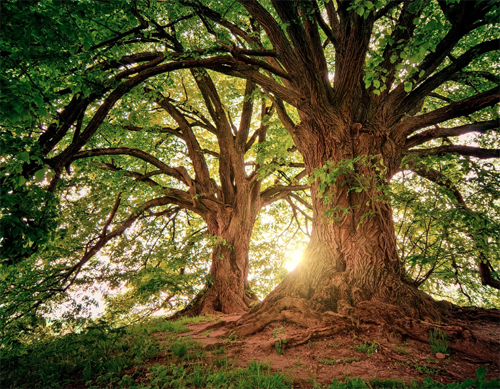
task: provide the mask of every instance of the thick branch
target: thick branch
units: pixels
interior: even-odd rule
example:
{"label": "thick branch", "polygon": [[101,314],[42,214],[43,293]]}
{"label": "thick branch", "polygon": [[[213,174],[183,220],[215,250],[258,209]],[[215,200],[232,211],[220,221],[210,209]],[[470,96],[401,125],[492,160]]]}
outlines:
{"label": "thick branch", "polygon": [[426,149],[412,149],[407,153],[417,155],[420,157],[435,156],[440,156],[455,153],[464,156],[472,156],[481,159],[500,158],[500,149],[486,149],[477,147],[457,145],[449,145]]}
{"label": "thick branch", "polygon": [[468,115],[486,107],[492,106],[498,103],[500,96],[500,92],[497,88],[493,88],[487,91],[451,104],[428,113],[403,120],[401,124],[396,131],[408,135],[417,130],[455,118]]}
{"label": "thick branch", "polygon": [[446,137],[454,137],[473,132],[483,133],[493,129],[499,129],[500,125],[499,120],[489,120],[491,121],[478,122],[451,128],[442,128],[436,127],[415,135],[407,139],[406,144],[407,148],[415,147],[431,140]]}
{"label": "thick branch", "polygon": [[184,167],[177,167],[173,168],[165,164],[153,156],[139,149],[121,148],[107,148],[103,149],[95,149],[87,150],[74,154],[71,160],[71,162],[78,159],[97,156],[116,155],[129,155],[140,159],[151,164],[159,169],[164,173],[172,177],[189,186],[192,180]]}

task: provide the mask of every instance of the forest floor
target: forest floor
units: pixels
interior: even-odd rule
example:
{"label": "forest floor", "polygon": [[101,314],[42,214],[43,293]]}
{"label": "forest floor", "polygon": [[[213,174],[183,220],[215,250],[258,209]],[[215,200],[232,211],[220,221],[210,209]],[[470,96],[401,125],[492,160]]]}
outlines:
{"label": "forest floor", "polygon": [[[486,381],[500,379],[500,352],[498,361],[488,363],[454,351],[450,351],[448,341],[443,338],[435,340],[432,345],[421,343],[410,338],[400,342],[387,338],[380,326],[374,325],[363,325],[354,333],[342,333],[335,336],[312,339],[308,342],[288,349],[286,339],[304,330],[293,324],[275,323],[258,333],[243,339],[227,336],[232,324],[239,319],[239,315],[226,315],[219,318],[216,323],[212,321],[187,324],[188,331],[177,336],[201,343],[205,353],[201,362],[208,366],[219,366],[246,367],[254,360],[270,366],[270,370],[290,378],[295,388],[308,388],[328,386],[336,378],[340,381],[355,377],[363,379],[370,387],[399,387],[398,382],[408,385],[417,381],[421,382],[427,377],[438,383],[462,382],[468,379],[475,379],[477,368],[486,367]],[[500,339],[500,325],[490,321],[477,321],[476,326],[484,336]],[[164,336],[166,343],[171,341],[165,333],[157,332],[152,335],[161,343]],[[169,364],[169,357],[157,357],[149,363]]]}
{"label": "forest floor", "polygon": [[58,333],[41,333],[0,355],[0,388],[46,388],[85,389],[113,388],[134,389],[206,388],[223,389],[288,389],[293,388],[352,389],[433,389],[500,388],[500,354],[496,349],[500,339],[500,324],[497,313],[484,311],[475,312],[473,320],[465,315],[452,326],[440,326],[448,331],[448,335],[430,325],[429,335],[406,333],[405,337],[396,338],[378,324],[361,322],[331,336],[305,338],[306,329],[284,322],[275,322],[255,334],[240,339],[232,333],[239,315],[204,315],[197,317],[184,317],[174,320],[164,317],[150,317],[137,323],[118,328],[96,321],[83,330]]}

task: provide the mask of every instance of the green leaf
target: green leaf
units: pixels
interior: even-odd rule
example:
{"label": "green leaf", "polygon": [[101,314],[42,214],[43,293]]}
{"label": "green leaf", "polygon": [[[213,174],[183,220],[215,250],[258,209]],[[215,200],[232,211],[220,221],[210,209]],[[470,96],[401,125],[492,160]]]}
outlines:
{"label": "green leaf", "polygon": [[360,6],[356,9],[356,12],[359,16],[363,16],[364,12],[364,8],[361,6]]}
{"label": "green leaf", "polygon": [[413,86],[411,82],[405,82],[404,85],[404,89],[407,93],[411,92]]}
{"label": "green leaf", "polygon": [[29,153],[25,151],[23,152],[22,152],[17,155],[18,159],[19,159],[25,162],[29,162],[30,158],[29,157]]}
{"label": "green leaf", "polygon": [[45,169],[41,169],[35,172],[35,178],[37,182],[40,182],[44,180],[45,174]]}
{"label": "green leaf", "polygon": [[485,366],[481,366],[476,370],[477,380],[479,381],[484,380],[486,373],[486,368]]}

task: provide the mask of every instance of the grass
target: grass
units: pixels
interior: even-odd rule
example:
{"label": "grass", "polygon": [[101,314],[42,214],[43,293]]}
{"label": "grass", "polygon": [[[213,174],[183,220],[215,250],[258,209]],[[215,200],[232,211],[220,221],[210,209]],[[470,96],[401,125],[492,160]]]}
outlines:
{"label": "grass", "polygon": [[434,329],[430,331],[429,336],[431,351],[434,354],[438,353],[447,354],[449,353],[449,346],[450,344],[447,337],[446,333],[438,328],[434,328]]}
{"label": "grass", "polygon": [[464,389],[481,388],[498,389],[500,386],[500,380],[484,381],[486,367],[481,367],[476,370],[476,379],[469,379],[463,382],[458,382],[445,384],[438,382],[436,382],[429,378],[425,378],[422,382],[413,381],[411,384],[407,385],[401,380],[389,379],[383,380],[373,379],[366,382],[359,378],[353,378],[347,377],[342,381],[334,379],[332,384],[327,389],[385,389],[389,388],[394,389]]}
{"label": "grass", "polygon": [[[237,367],[237,358],[229,359],[225,347],[216,347],[211,354],[214,358],[210,364],[204,358],[207,354],[201,344],[188,337],[178,335],[187,331],[186,324],[217,318],[185,318],[172,323],[161,318],[154,318],[127,328],[112,328],[101,322],[78,333],[40,337],[18,347],[9,349],[3,348],[0,357],[1,367],[0,388],[63,388],[78,385],[95,389],[100,388],[150,389],[161,388],[194,388],[207,387],[212,388],[282,389],[294,387],[290,377],[280,372],[273,372],[269,364],[253,360],[244,367]],[[399,380],[364,380],[346,377],[343,381],[337,380],[323,389],[388,388],[402,389],[433,388],[500,388],[500,380],[484,382],[485,368],[477,370],[477,379],[447,385],[436,383],[429,379],[406,386]],[[325,365],[344,364],[359,361],[359,357],[337,359],[325,358],[318,361]],[[426,363],[418,364],[409,362],[412,367],[424,374],[433,374],[435,369]],[[367,352],[375,347],[374,342],[361,345],[360,351]],[[282,339],[284,332],[278,327],[275,340]],[[162,336],[153,336],[157,332],[162,332]]]}
{"label": "grass", "polygon": [[365,342],[364,342],[360,345],[358,345],[350,347],[351,349],[366,353],[368,357],[369,356],[374,353],[378,351],[378,346],[376,342],[372,341],[371,343]]}

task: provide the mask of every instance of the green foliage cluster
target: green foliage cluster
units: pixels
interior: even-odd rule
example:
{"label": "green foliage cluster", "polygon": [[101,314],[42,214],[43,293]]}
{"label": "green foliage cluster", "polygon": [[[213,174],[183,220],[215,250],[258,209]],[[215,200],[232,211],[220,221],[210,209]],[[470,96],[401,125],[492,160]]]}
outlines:
{"label": "green foliage cluster", "polygon": [[[398,250],[409,274],[421,288],[439,298],[450,300],[459,304],[498,307],[500,303],[498,294],[479,283],[478,264],[487,258],[493,269],[499,269],[500,263],[500,169],[497,163],[468,160],[453,156],[420,160],[422,169],[433,169],[441,174],[442,185],[430,182],[413,173],[405,173],[395,176],[391,181],[389,194],[393,208]],[[463,203],[456,198],[454,190],[462,192]],[[465,171],[466,179],[462,178]],[[493,270],[495,276],[499,275]]]}

